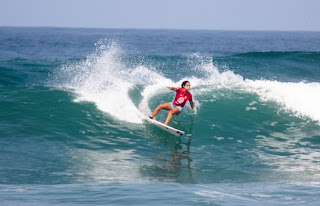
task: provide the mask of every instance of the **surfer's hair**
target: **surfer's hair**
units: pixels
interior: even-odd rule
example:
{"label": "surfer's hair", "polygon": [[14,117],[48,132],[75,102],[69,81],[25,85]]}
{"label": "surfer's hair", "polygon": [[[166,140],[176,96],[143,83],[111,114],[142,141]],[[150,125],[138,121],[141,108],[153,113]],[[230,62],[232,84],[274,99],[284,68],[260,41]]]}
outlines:
{"label": "surfer's hair", "polygon": [[184,81],[183,83],[182,81],[181,88],[182,88],[190,81]]}

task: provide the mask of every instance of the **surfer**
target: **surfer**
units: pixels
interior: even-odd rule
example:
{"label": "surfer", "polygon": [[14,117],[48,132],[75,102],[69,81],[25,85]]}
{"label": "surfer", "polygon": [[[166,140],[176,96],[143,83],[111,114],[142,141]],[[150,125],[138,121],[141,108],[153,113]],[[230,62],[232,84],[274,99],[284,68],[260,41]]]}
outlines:
{"label": "surfer", "polygon": [[189,91],[190,87],[190,82],[188,81],[184,81],[181,86],[181,88],[177,87],[169,87],[167,86],[168,89],[176,92],[175,98],[172,102],[160,104],[159,107],[158,105],[151,116],[148,116],[152,119],[157,115],[159,111],[163,109],[165,110],[169,110],[169,112],[166,120],[164,123],[166,126],[170,121],[171,119],[173,114],[175,114],[177,115],[183,111],[185,104],[188,100],[189,100],[192,110],[194,109],[194,104],[192,100],[192,95]]}

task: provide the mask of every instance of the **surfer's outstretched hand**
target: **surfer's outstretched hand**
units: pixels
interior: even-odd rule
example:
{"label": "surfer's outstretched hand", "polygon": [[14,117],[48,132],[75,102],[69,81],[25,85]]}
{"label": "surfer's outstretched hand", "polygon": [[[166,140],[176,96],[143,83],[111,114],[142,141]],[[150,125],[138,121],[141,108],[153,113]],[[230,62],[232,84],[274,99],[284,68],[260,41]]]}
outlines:
{"label": "surfer's outstretched hand", "polygon": [[167,89],[175,91],[178,89],[176,87],[172,87],[166,86]]}

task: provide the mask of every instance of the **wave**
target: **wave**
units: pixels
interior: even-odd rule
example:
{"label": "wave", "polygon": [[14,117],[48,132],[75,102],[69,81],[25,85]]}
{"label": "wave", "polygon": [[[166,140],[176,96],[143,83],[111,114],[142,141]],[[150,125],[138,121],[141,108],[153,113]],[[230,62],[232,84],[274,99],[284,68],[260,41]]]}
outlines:
{"label": "wave", "polygon": [[320,52],[316,52],[298,51],[268,51],[264,52],[249,52],[232,55],[232,56],[247,57],[254,57],[269,58],[288,57],[312,57],[310,58],[320,57]]}
{"label": "wave", "polygon": [[[89,56],[85,59],[77,62],[71,62],[58,68],[51,82],[56,87],[71,89],[78,94],[75,100],[79,102],[84,101],[94,102],[98,109],[121,121],[133,123],[141,124],[145,114],[151,112],[154,108],[149,107],[150,102],[155,101],[155,97],[161,95],[173,95],[166,90],[165,86],[169,85],[174,86],[179,86],[182,81],[187,79],[191,82],[192,90],[196,104],[196,110],[200,109],[201,105],[200,102],[203,94],[211,93],[218,90],[224,89],[235,91],[257,94],[262,102],[275,102],[281,107],[278,107],[301,118],[309,118],[320,123],[320,110],[318,106],[320,103],[320,82],[284,82],[260,79],[260,80],[245,79],[243,76],[225,68],[222,71],[217,68],[212,58],[195,54],[190,55],[184,59],[179,58],[179,61],[187,61],[183,63],[190,66],[190,71],[184,71],[183,75],[178,80],[174,80],[170,75],[166,75],[164,71],[157,68],[157,64],[145,64],[144,60],[139,63],[131,64],[124,60],[126,55],[117,44],[116,42],[105,43],[105,41],[101,41],[96,44],[97,47],[96,52]],[[259,55],[260,57],[267,54],[247,54],[245,56]],[[170,70],[177,70],[181,73],[180,68],[170,68]],[[137,92],[133,95],[129,95],[132,90]],[[269,57],[275,55],[274,53],[268,53]],[[136,58],[134,62],[140,62]],[[318,53],[311,53],[318,56]]]}

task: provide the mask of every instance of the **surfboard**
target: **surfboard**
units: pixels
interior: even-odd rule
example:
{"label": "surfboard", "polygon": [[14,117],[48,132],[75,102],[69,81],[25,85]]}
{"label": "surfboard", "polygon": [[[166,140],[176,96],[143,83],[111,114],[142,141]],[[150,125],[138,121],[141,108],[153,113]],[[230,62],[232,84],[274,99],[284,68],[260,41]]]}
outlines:
{"label": "surfboard", "polygon": [[150,123],[153,124],[163,130],[176,136],[180,136],[184,134],[185,134],[185,132],[174,128],[170,126],[164,124],[160,122],[153,119],[150,119],[148,116],[145,120]]}

